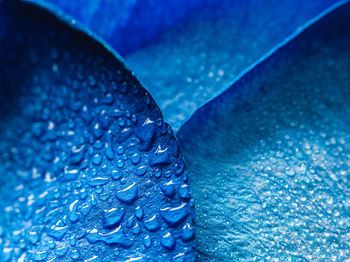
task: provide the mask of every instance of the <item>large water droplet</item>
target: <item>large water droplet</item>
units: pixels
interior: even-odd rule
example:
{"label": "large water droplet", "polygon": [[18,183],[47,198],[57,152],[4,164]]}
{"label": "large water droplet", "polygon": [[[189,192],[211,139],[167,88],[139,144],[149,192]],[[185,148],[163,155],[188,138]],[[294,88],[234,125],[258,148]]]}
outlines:
{"label": "large water droplet", "polygon": [[185,202],[183,204],[177,207],[170,207],[163,209],[160,210],[160,214],[168,225],[172,227],[176,226],[182,222],[187,217],[189,213]]}
{"label": "large water droplet", "polygon": [[125,212],[123,209],[111,208],[113,209],[105,210],[104,209],[103,215],[104,221],[103,226],[107,228],[115,226],[120,224],[125,214]]}
{"label": "large water droplet", "polygon": [[126,237],[120,225],[119,227],[114,230],[110,232],[105,234],[101,233],[99,233],[97,229],[94,229],[90,231],[86,237],[86,238],[89,242],[89,243],[93,244],[99,241],[101,241],[109,245],[119,245],[122,247],[129,248],[134,243]]}
{"label": "large water droplet", "polygon": [[68,226],[61,225],[63,224],[60,220],[56,225],[52,226],[50,232],[49,230],[48,235],[58,241],[62,240],[64,236],[68,229]]}
{"label": "large water droplet", "polygon": [[151,166],[166,165],[170,164],[170,159],[169,157],[168,148],[163,148],[159,145],[155,153],[155,155],[152,159],[151,162]]}
{"label": "large water droplet", "polygon": [[118,191],[116,194],[116,197],[121,201],[129,204],[136,200],[138,194],[138,190],[135,182],[133,183],[127,187]]}

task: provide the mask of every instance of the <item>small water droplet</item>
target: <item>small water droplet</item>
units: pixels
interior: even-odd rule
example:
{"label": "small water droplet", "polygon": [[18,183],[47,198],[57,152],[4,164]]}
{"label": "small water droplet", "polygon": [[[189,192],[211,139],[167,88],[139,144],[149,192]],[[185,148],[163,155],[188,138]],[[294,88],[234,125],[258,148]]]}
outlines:
{"label": "small water droplet", "polygon": [[173,236],[169,231],[168,233],[167,233],[162,237],[161,241],[161,245],[165,248],[171,250],[174,248],[176,242],[174,237]]}

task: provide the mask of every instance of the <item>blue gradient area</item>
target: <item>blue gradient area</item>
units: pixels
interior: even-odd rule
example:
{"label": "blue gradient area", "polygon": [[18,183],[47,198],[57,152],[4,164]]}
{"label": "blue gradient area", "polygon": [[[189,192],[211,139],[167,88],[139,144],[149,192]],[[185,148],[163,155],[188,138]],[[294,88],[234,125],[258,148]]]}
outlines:
{"label": "blue gradient area", "polygon": [[109,50],[86,34],[63,22],[47,11],[32,5],[14,1],[0,1],[0,84],[0,184],[0,261],[194,261],[193,205],[183,161],[171,128],[163,121],[159,108],[133,75]]}
{"label": "blue gradient area", "polygon": [[120,54],[124,56],[153,41],[158,34],[175,25],[206,5],[214,0],[154,0],[150,1],[136,0],[76,0],[72,1],[68,0],[26,0],[40,5],[51,4],[53,9],[59,9],[70,15],[79,22],[85,25],[117,50]]}
{"label": "blue gradient area", "polygon": [[189,172],[196,208],[197,261],[348,261],[350,257],[350,160],[350,136],[349,129],[350,117],[350,4],[345,4],[327,15],[251,70],[222,94],[197,111],[192,118],[179,131],[177,135]]}

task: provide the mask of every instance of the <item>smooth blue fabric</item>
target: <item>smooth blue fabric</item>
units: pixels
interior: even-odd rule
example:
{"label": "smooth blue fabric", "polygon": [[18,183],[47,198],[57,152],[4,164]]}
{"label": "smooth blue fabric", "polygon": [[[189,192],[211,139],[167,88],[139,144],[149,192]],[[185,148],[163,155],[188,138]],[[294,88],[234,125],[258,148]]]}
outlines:
{"label": "smooth blue fabric", "polygon": [[349,233],[350,171],[350,135],[349,131],[350,113],[350,3],[330,13],[246,74],[221,95],[200,109],[176,134],[189,171],[196,209],[197,233],[197,260],[204,261],[345,261],[350,258]]}
{"label": "smooth blue fabric", "polygon": [[60,20],[47,11],[31,4],[14,1],[0,1],[0,8],[0,160],[1,164],[0,217],[0,261],[194,261],[193,204],[183,161],[171,128],[163,121],[159,108],[134,76],[114,54],[87,34]]}

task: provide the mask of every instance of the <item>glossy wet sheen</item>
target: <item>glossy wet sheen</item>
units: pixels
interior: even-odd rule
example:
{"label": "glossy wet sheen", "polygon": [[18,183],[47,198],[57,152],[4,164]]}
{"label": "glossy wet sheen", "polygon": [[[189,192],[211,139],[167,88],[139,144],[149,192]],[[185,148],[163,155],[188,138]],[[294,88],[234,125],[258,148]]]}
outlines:
{"label": "glossy wet sheen", "polygon": [[71,28],[46,11],[30,5],[11,1],[0,2],[0,84],[0,174],[0,261],[11,261],[194,261],[193,222],[193,205],[182,158],[171,129],[162,119],[160,112],[153,100],[121,62],[99,44],[84,34]]}

